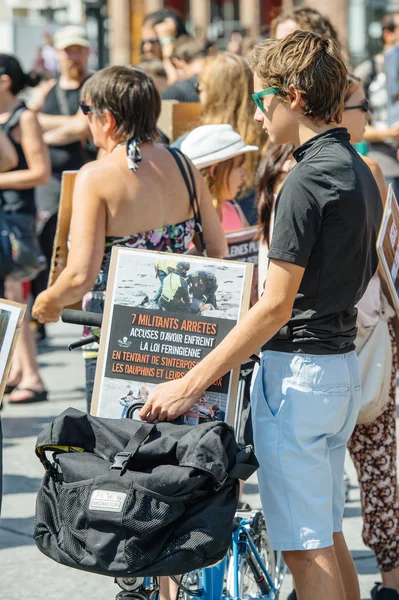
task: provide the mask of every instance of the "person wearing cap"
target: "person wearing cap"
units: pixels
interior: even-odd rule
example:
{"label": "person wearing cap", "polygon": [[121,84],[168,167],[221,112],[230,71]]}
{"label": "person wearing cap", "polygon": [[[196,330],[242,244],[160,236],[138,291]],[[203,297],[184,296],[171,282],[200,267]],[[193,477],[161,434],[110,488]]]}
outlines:
{"label": "person wearing cap", "polygon": [[187,135],[181,146],[182,152],[189,157],[205,178],[222,222],[223,231],[232,231],[248,226],[245,216],[235,199],[246,182],[247,176],[244,166],[245,155],[250,152],[258,151],[259,147],[247,145],[238,133],[228,124],[211,125],[199,126]]}
{"label": "person wearing cap", "polygon": [[[54,36],[54,46],[57,51],[60,75],[46,95],[41,106],[37,105],[39,122],[44,132],[44,141],[49,145],[52,175],[49,185],[38,187],[36,191],[36,204],[39,216],[39,234],[42,250],[50,266],[56,230],[57,217],[61,187],[62,172],[68,170],[78,170],[87,162],[96,158],[95,153],[83,147],[82,142],[86,142],[90,136],[87,120],[83,115],[76,116],[79,109],[80,91],[88,76],[89,41],[85,29],[79,26],[71,25],[59,29]],[[49,270],[45,269],[33,283],[32,290],[34,299],[47,288]],[[39,326],[33,322],[39,338],[45,337],[44,326]]]}

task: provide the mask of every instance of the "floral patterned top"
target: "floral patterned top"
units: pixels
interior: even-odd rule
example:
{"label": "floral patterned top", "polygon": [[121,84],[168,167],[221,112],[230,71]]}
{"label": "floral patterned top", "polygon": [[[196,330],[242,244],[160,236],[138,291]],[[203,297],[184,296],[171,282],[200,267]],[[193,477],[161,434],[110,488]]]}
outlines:
{"label": "floral patterned top", "polygon": [[[195,232],[195,219],[189,219],[177,224],[169,225],[142,233],[135,234],[131,236],[117,237],[106,237],[104,254],[100,271],[93,286],[92,290],[84,296],[82,305],[83,310],[100,313],[104,312],[105,294],[107,284],[112,248],[114,246],[122,246],[126,248],[131,248],[149,250],[160,252],[183,253],[187,252],[192,242]],[[98,351],[98,344],[92,344],[84,347],[84,358],[96,358]],[[91,334],[90,328],[85,328],[84,333],[84,338]]]}

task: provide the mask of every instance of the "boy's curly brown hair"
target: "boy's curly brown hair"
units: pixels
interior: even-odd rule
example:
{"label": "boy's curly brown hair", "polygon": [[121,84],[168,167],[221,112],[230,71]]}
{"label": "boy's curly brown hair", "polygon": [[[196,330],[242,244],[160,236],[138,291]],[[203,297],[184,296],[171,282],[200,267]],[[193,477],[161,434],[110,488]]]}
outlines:
{"label": "boy's curly brown hair", "polygon": [[316,122],[329,124],[333,122],[340,123],[344,105],[344,99],[348,84],[348,71],[342,58],[340,48],[335,40],[309,31],[296,31],[281,40],[270,39],[264,41],[257,45],[249,56],[249,61],[252,71],[258,75],[265,87],[276,87],[280,92],[275,96],[283,102],[287,102],[290,97],[290,85],[301,93],[304,103],[303,114]]}

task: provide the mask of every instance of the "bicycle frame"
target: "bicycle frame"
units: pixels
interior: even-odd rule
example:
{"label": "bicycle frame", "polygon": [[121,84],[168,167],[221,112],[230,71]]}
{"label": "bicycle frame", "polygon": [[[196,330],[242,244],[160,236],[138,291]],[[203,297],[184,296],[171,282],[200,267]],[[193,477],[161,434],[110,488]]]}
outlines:
{"label": "bicycle frame", "polygon": [[240,559],[251,553],[256,560],[260,578],[257,583],[261,590],[261,584],[267,582],[268,592],[258,597],[261,600],[274,600],[277,596],[278,591],[281,581],[281,574],[276,572],[276,580],[273,581],[260,555],[250,534],[250,520],[242,520],[233,534],[232,539],[232,553],[231,558],[233,569],[233,595],[225,595],[224,591],[225,573],[228,567],[228,557],[226,556],[221,562],[214,566],[202,570],[202,600],[240,600],[240,584],[239,579]]}
{"label": "bicycle frame", "polygon": [[[232,542],[232,554],[234,577],[234,600],[240,600],[239,587],[239,558],[248,554],[248,548],[255,558],[260,569],[260,576],[265,578],[270,589],[267,595],[262,596],[263,600],[274,600],[278,591],[276,584],[272,579],[249,533],[250,524],[250,520],[243,520],[234,532]],[[261,583],[261,580],[257,581],[258,585]],[[244,535],[244,539],[240,537]]]}

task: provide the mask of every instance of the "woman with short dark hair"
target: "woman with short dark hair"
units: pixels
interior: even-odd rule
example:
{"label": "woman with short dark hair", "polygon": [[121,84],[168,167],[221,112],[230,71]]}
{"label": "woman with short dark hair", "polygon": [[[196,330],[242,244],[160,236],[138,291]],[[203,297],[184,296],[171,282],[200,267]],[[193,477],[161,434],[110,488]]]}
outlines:
{"label": "woman with short dark hair", "polygon": [[[84,307],[89,311],[102,312],[112,246],[116,245],[150,250],[186,253],[192,241],[200,251],[201,243],[194,230],[195,222],[188,191],[181,173],[173,156],[166,148],[155,143],[161,104],[159,94],[152,79],[138,68],[112,66],[97,72],[85,85],[82,91],[82,109],[88,118],[94,144],[108,153],[102,159],[87,164],[80,171],[75,182],[70,238],[70,248],[67,265],[55,284],[38,297],[33,308],[33,316],[42,322],[57,321],[64,306],[74,304],[84,298]],[[206,185],[198,171],[193,167],[202,221],[203,233],[209,256],[221,258],[226,255],[227,248],[223,232]],[[87,400],[90,405],[96,362],[97,348],[91,348],[86,355]]]}

